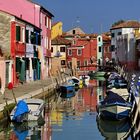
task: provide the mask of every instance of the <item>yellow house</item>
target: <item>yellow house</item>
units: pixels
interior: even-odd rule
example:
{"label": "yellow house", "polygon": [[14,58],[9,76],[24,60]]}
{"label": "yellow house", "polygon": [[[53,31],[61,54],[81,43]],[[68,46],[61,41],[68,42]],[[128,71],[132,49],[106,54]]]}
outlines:
{"label": "yellow house", "polygon": [[63,23],[61,22],[57,22],[53,24],[52,25],[51,34],[51,38],[52,40],[58,36],[61,36],[63,31],[62,32],[62,27]]}

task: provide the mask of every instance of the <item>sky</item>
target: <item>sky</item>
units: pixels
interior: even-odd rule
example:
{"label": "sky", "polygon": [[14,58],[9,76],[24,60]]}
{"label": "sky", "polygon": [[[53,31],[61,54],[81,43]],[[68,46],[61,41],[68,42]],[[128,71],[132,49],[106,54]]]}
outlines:
{"label": "sky", "polygon": [[54,15],[53,22],[57,22],[59,21],[63,22],[63,31],[65,32],[75,27],[79,27],[86,33],[96,33],[100,34],[101,33],[110,31],[111,25],[115,22],[119,21],[120,20],[135,20],[140,21],[140,0],[32,0],[35,2],[41,5]]}

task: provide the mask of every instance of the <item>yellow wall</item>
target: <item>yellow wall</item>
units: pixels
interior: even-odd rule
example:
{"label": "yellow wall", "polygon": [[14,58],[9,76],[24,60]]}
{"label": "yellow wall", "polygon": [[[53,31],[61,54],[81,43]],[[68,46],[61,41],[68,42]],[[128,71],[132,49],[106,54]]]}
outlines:
{"label": "yellow wall", "polygon": [[56,23],[56,24],[52,26],[51,35],[51,39],[53,39],[57,37],[58,35],[62,35],[62,24],[63,26],[62,22],[60,22]]}

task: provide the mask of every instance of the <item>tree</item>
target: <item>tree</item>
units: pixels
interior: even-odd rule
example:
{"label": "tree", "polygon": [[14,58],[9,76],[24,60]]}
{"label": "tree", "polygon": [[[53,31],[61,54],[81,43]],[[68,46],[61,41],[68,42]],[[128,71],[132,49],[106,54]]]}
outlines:
{"label": "tree", "polygon": [[112,24],[112,28],[113,27],[120,24],[125,22],[125,21],[121,19],[122,20],[119,20],[116,22]]}

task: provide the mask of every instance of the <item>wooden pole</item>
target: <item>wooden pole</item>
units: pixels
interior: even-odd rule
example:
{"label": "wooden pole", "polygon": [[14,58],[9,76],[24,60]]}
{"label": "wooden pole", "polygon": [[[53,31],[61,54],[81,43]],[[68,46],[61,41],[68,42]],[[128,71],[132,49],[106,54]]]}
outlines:
{"label": "wooden pole", "polygon": [[17,102],[15,94],[13,89],[12,88],[12,93],[16,104],[17,106]]}

